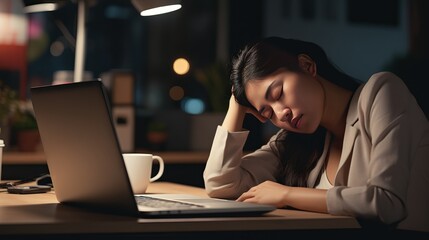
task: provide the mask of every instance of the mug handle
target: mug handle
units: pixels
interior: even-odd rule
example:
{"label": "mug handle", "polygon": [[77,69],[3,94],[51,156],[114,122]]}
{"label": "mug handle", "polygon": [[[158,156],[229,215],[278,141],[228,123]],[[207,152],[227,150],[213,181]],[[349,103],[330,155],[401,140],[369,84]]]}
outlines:
{"label": "mug handle", "polygon": [[159,156],[153,156],[153,159],[158,161],[159,163],[159,168],[158,172],[154,177],[150,178],[150,182],[153,182],[159,179],[162,175],[164,171],[164,163],[163,159]]}

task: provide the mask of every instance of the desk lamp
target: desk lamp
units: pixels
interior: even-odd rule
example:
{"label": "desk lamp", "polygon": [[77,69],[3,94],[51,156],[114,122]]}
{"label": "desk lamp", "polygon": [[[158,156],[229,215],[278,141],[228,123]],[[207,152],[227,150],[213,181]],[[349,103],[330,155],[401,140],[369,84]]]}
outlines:
{"label": "desk lamp", "polygon": [[67,1],[65,0],[59,0],[55,1],[51,0],[25,0],[23,1],[24,7],[24,12],[27,13],[43,12],[50,11],[54,11],[60,8],[65,5]]}
{"label": "desk lamp", "polygon": [[[83,77],[85,58],[86,27],[85,26],[88,0],[76,0],[78,7],[77,23],[76,46],[75,59],[74,82],[82,81]],[[181,8],[180,0],[131,0],[131,1],[135,8],[139,11],[141,16],[152,16],[171,12]],[[57,9],[67,1],[41,0],[27,0],[23,2],[26,6],[24,9],[27,13],[45,11],[52,11]]]}
{"label": "desk lamp", "polygon": [[145,0],[131,0],[132,4],[134,5],[136,9],[140,11],[140,15],[143,16],[149,16],[158,15],[175,11],[181,8],[180,0],[149,0],[151,1]]}

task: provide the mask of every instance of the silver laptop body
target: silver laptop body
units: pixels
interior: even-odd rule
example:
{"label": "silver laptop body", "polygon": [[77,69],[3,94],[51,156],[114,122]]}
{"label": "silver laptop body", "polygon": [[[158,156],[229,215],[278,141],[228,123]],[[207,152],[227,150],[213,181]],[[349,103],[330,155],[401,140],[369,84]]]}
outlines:
{"label": "silver laptop body", "polygon": [[275,210],[273,206],[216,199],[207,199],[191,195],[163,194],[144,194],[144,196],[164,198],[169,201],[177,199],[191,207],[178,206],[174,209],[163,207],[152,207],[138,206],[136,199],[131,188],[113,121],[107,92],[104,88],[101,81],[95,80],[64,84],[35,87],[31,88],[31,97],[48,166],[57,199],[60,203],[76,205],[93,209],[129,215],[158,217],[158,216],[197,215],[203,214],[210,215],[231,215],[260,214]]}

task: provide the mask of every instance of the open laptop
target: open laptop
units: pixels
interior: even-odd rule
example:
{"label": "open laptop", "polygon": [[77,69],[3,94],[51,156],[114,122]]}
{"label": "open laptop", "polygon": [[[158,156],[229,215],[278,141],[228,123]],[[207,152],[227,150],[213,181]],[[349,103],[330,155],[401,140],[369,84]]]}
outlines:
{"label": "open laptop", "polygon": [[[261,214],[274,210],[273,206],[210,198],[209,199],[191,195],[161,194],[152,194],[134,195],[130,184],[112,117],[108,95],[101,81],[95,80],[64,84],[35,87],[31,88],[31,97],[48,166],[57,199],[60,203],[69,204],[122,214],[153,217],[162,216],[229,215]],[[165,200],[169,203],[176,200],[180,202],[175,208],[139,206],[141,201],[146,197],[157,197]]]}

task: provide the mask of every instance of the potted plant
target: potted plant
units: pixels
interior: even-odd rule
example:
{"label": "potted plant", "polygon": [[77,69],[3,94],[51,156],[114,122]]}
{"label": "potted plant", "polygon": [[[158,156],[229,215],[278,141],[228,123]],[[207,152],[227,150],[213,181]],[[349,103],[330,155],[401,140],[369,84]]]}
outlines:
{"label": "potted plant", "polygon": [[228,107],[231,91],[227,66],[221,62],[215,62],[203,68],[195,70],[195,78],[204,85],[208,95],[208,111],[198,115],[191,116],[190,149],[198,151],[206,151],[210,150],[213,138],[214,137],[217,125],[221,125]]}
{"label": "potted plant", "polygon": [[231,88],[229,79],[228,70],[226,65],[220,62],[215,62],[205,67],[200,69],[196,69],[194,74],[196,79],[203,84],[207,92],[209,100],[209,111],[217,113],[226,113],[228,106],[229,100],[231,93]]}
{"label": "potted plant", "polygon": [[16,142],[19,151],[36,151],[38,146],[40,142],[40,136],[38,131],[37,122],[35,118],[33,108],[32,110],[32,105],[30,101],[18,101],[17,107],[14,110],[11,120],[12,131],[16,134]]}
{"label": "potted plant", "polygon": [[18,103],[18,101],[17,92],[5,84],[0,79],[0,139],[4,140],[5,144],[9,144],[10,134],[10,122],[12,115],[13,111],[16,107]]}
{"label": "potted plant", "polygon": [[151,150],[158,150],[156,151],[164,150],[166,141],[167,141],[168,136],[167,129],[166,125],[162,122],[158,121],[154,121],[149,124],[147,134],[147,139],[150,145]]}

